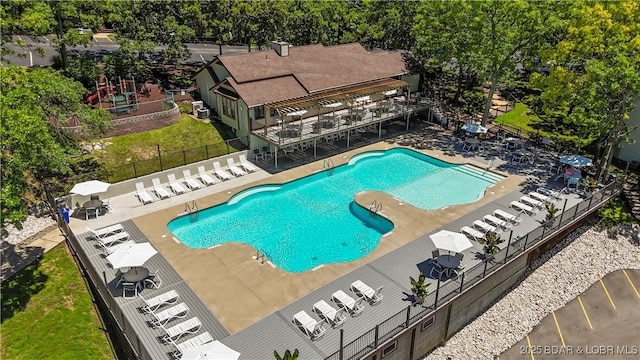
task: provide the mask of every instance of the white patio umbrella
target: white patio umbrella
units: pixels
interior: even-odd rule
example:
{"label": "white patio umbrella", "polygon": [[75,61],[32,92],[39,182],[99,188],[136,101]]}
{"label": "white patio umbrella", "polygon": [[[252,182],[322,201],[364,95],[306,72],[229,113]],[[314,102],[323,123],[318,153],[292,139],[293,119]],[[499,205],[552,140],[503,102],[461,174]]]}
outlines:
{"label": "white patio umbrella", "polygon": [[286,116],[301,116],[307,113],[307,110],[299,110],[297,111],[291,112],[286,114]]}
{"label": "white patio umbrella", "polygon": [[371,99],[370,96],[364,96],[362,97],[356,98],[354,101],[354,103],[358,104],[363,103],[370,100]]}
{"label": "white patio umbrella", "polygon": [[578,155],[572,154],[574,155],[565,155],[561,157],[560,156],[559,162],[563,164],[571,165],[575,167],[593,166],[592,165],[592,160],[586,157]]}
{"label": "white patio umbrella", "polygon": [[127,267],[136,267],[143,266],[145,262],[157,253],[157,251],[148,241],[143,243],[136,243],[124,246],[118,249],[112,254],[106,257],[107,261],[109,261],[115,269]]}
{"label": "white patio umbrella", "polygon": [[459,233],[446,230],[442,230],[438,232],[430,236],[430,237],[434,244],[438,249],[459,253],[473,246],[473,245],[464,234]]}
{"label": "white patio umbrella", "polygon": [[335,116],[335,109],[338,107],[342,106],[344,104],[341,102],[336,102],[324,105],[323,106],[327,108],[331,108],[333,111],[333,116]]}
{"label": "white patio umbrella", "polygon": [[197,347],[186,349],[183,353],[180,359],[184,360],[238,360],[240,353],[228,347],[219,341],[217,340]]}
{"label": "white patio umbrella", "polygon": [[86,196],[106,192],[111,184],[97,180],[92,180],[76,184],[73,187],[70,191],[71,194],[76,194]]}
{"label": "white patio umbrella", "polygon": [[383,93],[386,96],[396,95],[397,94],[397,90],[395,89],[391,90],[390,90]]}
{"label": "white patio umbrella", "polygon": [[478,124],[472,123],[468,123],[464,125],[463,125],[462,129],[468,132],[476,134],[483,134],[487,133],[488,129],[488,128],[485,127]]}

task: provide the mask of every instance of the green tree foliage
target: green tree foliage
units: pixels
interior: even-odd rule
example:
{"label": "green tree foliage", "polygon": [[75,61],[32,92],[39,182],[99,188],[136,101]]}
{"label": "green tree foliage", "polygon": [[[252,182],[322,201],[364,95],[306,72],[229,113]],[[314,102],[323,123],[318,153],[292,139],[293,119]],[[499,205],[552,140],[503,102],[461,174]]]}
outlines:
{"label": "green tree foliage", "polygon": [[546,120],[566,129],[579,137],[594,139],[599,150],[597,164],[598,170],[597,179],[602,180],[606,177],[615,146],[633,130],[626,124],[634,102],[640,95],[640,6],[638,1],[620,1],[616,2],[575,2],[568,11],[562,14],[565,31],[555,46],[544,49],[542,53],[549,62],[551,69],[549,77],[537,75],[532,78],[543,90],[540,101],[540,109]]}
{"label": "green tree foliage", "polygon": [[1,87],[0,92],[1,137],[2,165],[0,201],[2,205],[0,223],[10,222],[19,225],[27,216],[28,193],[37,195],[39,184],[34,185],[34,179],[42,179],[55,174],[71,174],[71,155],[75,150],[75,143],[53,124],[58,123],[80,122],[91,133],[102,133],[108,126],[109,114],[103,110],[93,109],[81,102],[86,91],[81,84],[68,79],[56,71],[43,68],[28,70],[12,66],[0,68]]}

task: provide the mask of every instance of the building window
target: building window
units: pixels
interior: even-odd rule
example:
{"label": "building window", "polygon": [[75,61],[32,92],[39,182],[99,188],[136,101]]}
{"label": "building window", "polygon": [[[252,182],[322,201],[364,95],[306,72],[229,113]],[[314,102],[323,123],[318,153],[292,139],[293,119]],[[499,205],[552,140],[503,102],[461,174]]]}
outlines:
{"label": "building window", "polygon": [[230,98],[229,98],[222,96],[222,109],[223,114],[234,119],[236,119],[236,101]]}
{"label": "building window", "polygon": [[433,317],[431,317],[423,322],[422,321],[421,327],[421,331],[424,331],[432,325],[434,324],[435,317],[431,316]]}
{"label": "building window", "polygon": [[252,109],[254,109],[254,117],[257,119],[264,118],[264,106],[258,106]]}
{"label": "building window", "polygon": [[394,342],[394,343],[384,348],[382,352],[382,358],[383,358],[391,353],[396,350],[397,346],[397,341]]}

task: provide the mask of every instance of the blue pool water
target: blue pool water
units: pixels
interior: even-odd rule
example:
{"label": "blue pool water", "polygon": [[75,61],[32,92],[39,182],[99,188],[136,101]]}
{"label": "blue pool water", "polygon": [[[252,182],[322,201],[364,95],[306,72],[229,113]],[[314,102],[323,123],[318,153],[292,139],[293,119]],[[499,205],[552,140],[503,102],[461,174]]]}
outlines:
{"label": "blue pool water", "polygon": [[372,213],[353,202],[354,195],[360,191],[371,190],[383,191],[405,202],[424,209],[436,209],[449,205],[473,202],[482,196],[488,186],[502,178],[470,166],[450,164],[408,149],[397,148],[389,150],[368,152],[357,155],[347,164],[280,185],[273,184],[254,187],[238,193],[226,203],[200,211],[198,220],[192,222],[189,216],[178,217],[168,224],[169,230],[184,244],[193,248],[205,248],[229,242],[241,242],[256,248],[277,266],[289,272],[303,272],[323,264],[353,261],[366,255],[375,249],[383,235],[393,230],[393,224],[385,218]]}

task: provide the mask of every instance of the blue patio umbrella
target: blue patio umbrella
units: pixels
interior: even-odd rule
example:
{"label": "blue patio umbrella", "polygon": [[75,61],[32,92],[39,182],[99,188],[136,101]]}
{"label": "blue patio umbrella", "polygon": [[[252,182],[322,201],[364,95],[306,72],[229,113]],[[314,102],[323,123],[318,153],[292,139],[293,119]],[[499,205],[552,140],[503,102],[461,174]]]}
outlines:
{"label": "blue patio umbrella", "polygon": [[586,157],[579,155],[574,154],[570,155],[565,155],[561,157],[560,156],[559,162],[563,164],[570,165],[576,167],[592,166],[592,160]]}
{"label": "blue patio umbrella", "polygon": [[471,133],[478,134],[482,134],[487,133],[488,130],[489,129],[481,125],[474,123],[467,123],[461,128],[464,130]]}

